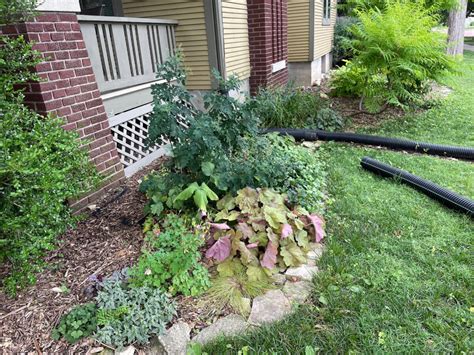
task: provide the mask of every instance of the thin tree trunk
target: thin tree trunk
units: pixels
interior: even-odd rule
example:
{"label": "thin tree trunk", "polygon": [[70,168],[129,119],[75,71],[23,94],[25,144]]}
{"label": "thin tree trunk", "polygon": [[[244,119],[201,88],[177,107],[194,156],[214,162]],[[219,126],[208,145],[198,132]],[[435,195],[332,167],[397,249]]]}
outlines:
{"label": "thin tree trunk", "polygon": [[448,46],[447,53],[451,55],[462,55],[464,48],[464,30],[467,7],[467,0],[460,0],[456,7],[449,11],[448,24]]}

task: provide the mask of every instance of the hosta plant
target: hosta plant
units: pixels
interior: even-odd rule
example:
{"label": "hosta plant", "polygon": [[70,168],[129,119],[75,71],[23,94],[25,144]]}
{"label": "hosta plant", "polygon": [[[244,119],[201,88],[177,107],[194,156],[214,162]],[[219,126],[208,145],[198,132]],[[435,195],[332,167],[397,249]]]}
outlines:
{"label": "hosta plant", "polygon": [[220,263],[217,268],[220,274],[224,275],[234,269],[236,260],[246,267],[246,273],[250,280],[263,280],[269,275],[287,267],[298,266],[306,261],[306,252],[310,241],[320,242],[324,236],[323,221],[321,217],[310,214],[302,208],[297,207],[290,209],[286,204],[286,195],[278,193],[271,189],[253,189],[248,187],[238,191],[235,197],[228,195],[218,201],[217,206],[220,210],[213,219],[218,223],[211,223],[211,237],[209,241],[210,246],[205,256]]}

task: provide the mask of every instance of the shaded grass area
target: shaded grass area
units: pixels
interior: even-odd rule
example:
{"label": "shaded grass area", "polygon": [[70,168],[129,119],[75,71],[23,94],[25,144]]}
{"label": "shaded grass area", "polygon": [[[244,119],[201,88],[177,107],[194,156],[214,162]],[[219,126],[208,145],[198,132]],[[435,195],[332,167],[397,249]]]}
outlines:
{"label": "shaded grass area", "polygon": [[[474,223],[472,219],[451,210],[410,188],[395,181],[381,178],[361,169],[359,163],[361,156],[368,155],[419,175],[474,199],[474,164],[466,162],[329,143],[323,147],[328,161],[330,199],[327,215],[327,248],[320,262],[321,273],[314,279],[314,291],[311,304],[300,307],[293,315],[283,321],[242,336],[218,341],[204,348],[210,354],[235,353],[244,346],[248,346],[251,353],[280,353],[301,354],[308,345],[322,352],[407,353],[442,352],[474,352],[472,331],[474,324],[474,278],[473,267]],[[373,132],[377,133],[447,144],[474,145],[474,71],[465,65],[463,75],[449,81],[455,92],[438,107],[419,115],[411,115],[399,121],[389,121]],[[467,64],[474,64],[474,53],[465,55]]]}

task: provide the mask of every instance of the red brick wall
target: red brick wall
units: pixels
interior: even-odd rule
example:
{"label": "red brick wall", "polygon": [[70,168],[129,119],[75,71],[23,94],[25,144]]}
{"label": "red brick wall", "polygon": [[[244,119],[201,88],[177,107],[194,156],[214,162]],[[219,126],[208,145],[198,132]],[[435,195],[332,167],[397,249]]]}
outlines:
{"label": "red brick wall", "polygon": [[80,209],[93,202],[108,189],[119,185],[124,180],[124,172],[109,125],[108,120],[88,54],[76,15],[67,13],[48,13],[39,16],[31,22],[3,27],[2,33],[12,35],[23,34],[27,40],[36,42],[33,48],[42,53],[45,61],[39,64],[33,69],[44,81],[36,83],[31,83],[25,86],[25,104],[41,114],[52,114],[65,119],[64,129],[76,131],[81,138],[88,141],[86,146],[89,151],[91,160],[97,168],[106,178],[103,185],[99,190],[85,196],[71,204],[73,208]]}
{"label": "red brick wall", "polygon": [[259,87],[263,87],[277,85],[285,85],[288,81],[288,70],[287,66],[283,69],[272,74],[272,64],[284,60],[287,62],[288,55],[287,42],[287,0],[247,0],[248,10],[249,43],[250,49],[250,62],[251,68],[250,85],[251,93],[254,94],[258,91]]}

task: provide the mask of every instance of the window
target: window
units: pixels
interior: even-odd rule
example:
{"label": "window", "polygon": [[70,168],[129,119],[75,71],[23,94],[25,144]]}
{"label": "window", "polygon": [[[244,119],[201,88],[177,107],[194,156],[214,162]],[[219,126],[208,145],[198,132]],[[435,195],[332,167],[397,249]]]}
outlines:
{"label": "window", "polygon": [[111,16],[122,16],[122,8],[120,0],[80,0],[81,8],[81,13],[88,15]]}
{"label": "window", "polygon": [[322,0],[323,2],[323,25],[330,25],[331,13],[331,0]]}

